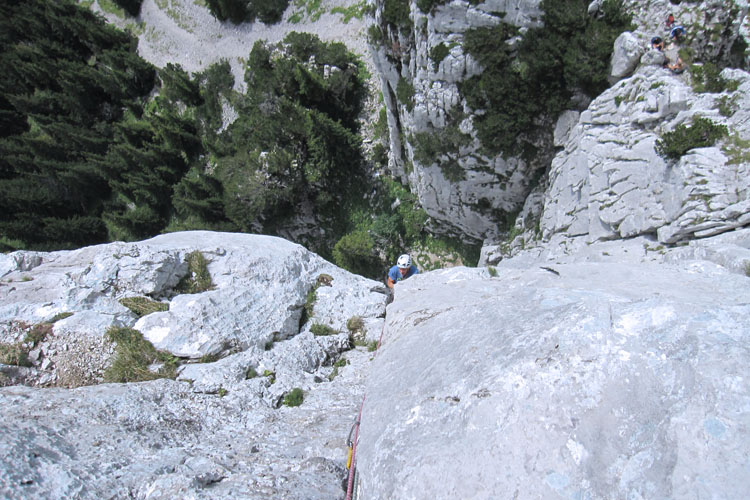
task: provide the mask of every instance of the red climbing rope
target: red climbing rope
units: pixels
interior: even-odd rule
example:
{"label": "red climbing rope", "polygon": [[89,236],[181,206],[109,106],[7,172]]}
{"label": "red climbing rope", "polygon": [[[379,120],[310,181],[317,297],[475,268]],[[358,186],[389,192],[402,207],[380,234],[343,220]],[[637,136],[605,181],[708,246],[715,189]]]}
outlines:
{"label": "red climbing rope", "polygon": [[[347,443],[350,449],[350,457],[347,464],[349,471],[347,486],[346,500],[352,500],[354,486],[354,482],[356,462],[356,451],[360,424],[361,420],[362,412],[366,397],[365,393],[361,404],[358,415],[349,434],[348,443]],[[380,348],[384,332],[385,324],[385,320],[384,322],[375,352],[375,357]],[[354,435],[352,440],[352,430]]]}

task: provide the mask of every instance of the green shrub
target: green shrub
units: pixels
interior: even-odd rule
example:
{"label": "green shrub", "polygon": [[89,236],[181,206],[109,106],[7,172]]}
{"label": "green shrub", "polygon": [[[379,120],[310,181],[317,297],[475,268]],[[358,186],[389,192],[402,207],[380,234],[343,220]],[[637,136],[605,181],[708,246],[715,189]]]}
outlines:
{"label": "green shrub", "polygon": [[303,403],[304,397],[304,391],[300,388],[295,388],[285,395],[283,399],[283,403],[285,406],[294,407],[299,406]]}
{"label": "green shrub", "polygon": [[247,380],[255,378],[259,375],[254,367],[249,367],[246,371],[245,377]]}
{"label": "green shrub", "polygon": [[[157,351],[153,345],[137,330],[129,328],[112,326],[108,329],[106,335],[107,340],[116,344],[116,355],[112,365],[105,370],[104,379],[108,382],[118,382],[122,383],[152,380],[159,378],[176,378],[176,371],[179,364],[178,359],[168,353]],[[156,372],[149,370],[150,365],[162,363],[162,367]]]}
{"label": "green shrub", "polygon": [[446,127],[430,132],[421,132],[416,134],[412,142],[414,146],[414,159],[423,165],[430,165],[436,162],[446,179],[455,183],[466,179],[465,172],[459,163],[460,153],[460,148],[466,146],[471,143],[471,136],[460,131],[459,126],[462,115],[451,116],[450,122]]}
{"label": "green shrub", "polygon": [[343,16],[342,20],[344,24],[348,24],[348,23],[353,17],[361,21],[365,15],[368,11],[368,7],[367,2],[364,0],[348,7],[334,7],[331,11],[332,14],[339,14]]}
{"label": "green shrub", "polygon": [[225,396],[228,394],[228,390],[220,386],[217,392],[218,396],[223,398]]}
{"label": "green shrub", "polygon": [[411,25],[411,21],[409,17],[410,10],[409,6],[410,0],[384,0],[383,13],[383,20],[388,24],[395,28],[408,29]]}
{"label": "green shrub", "polygon": [[160,302],[154,301],[146,297],[127,297],[119,300],[120,304],[121,304],[129,309],[139,317],[141,317],[154,312],[169,311],[169,304]]}
{"label": "green shrub", "polygon": [[32,365],[28,358],[28,348],[19,342],[17,343],[0,343],[0,364],[28,367]]}
{"label": "green shrub", "polygon": [[377,350],[378,346],[378,341],[373,340],[367,345],[368,349],[369,352],[373,352]]}
{"label": "green shrub", "polygon": [[378,271],[381,266],[375,250],[375,243],[369,232],[363,230],[359,230],[345,235],[334,245],[333,252],[333,257],[336,265],[354,273],[366,276]]}
{"label": "green shrub", "polygon": [[448,3],[448,0],[417,0],[417,7],[425,14],[429,14],[434,7]]}
{"label": "green shrub", "polygon": [[433,47],[430,51],[430,57],[433,62],[434,66],[436,70],[443,59],[449,55],[450,51],[448,46],[441,42],[441,43]]}
{"label": "green shrub", "polygon": [[64,313],[59,313],[54,316],[49,321],[49,323],[53,323],[53,324],[57,322],[67,318],[73,315],[73,313],[71,312],[62,312]]}
{"label": "green shrub", "polygon": [[331,373],[328,377],[329,381],[332,381],[339,373],[339,368],[340,368],[349,364],[348,360],[342,357],[333,364],[333,369]]}
{"label": "green shrub", "polygon": [[222,21],[230,20],[233,24],[239,24],[245,22],[253,22],[257,19],[267,24],[273,24],[280,21],[284,12],[289,4],[289,0],[205,0],[213,16]]}
{"label": "green shrub", "polygon": [[737,99],[737,95],[731,97],[724,95],[719,100],[719,104],[718,109],[721,116],[727,117],[731,117],[738,109]]}
{"label": "green shrub", "polygon": [[31,344],[32,347],[34,347],[41,342],[51,333],[53,328],[53,324],[45,322],[37,324],[30,328],[27,332],[24,339],[24,343]]}
{"label": "green shrub", "polygon": [[732,84],[730,80],[725,79],[720,76],[721,69],[713,63],[709,62],[700,65],[691,65],[690,69],[690,73],[692,77],[692,82],[693,90],[698,93],[720,93],[729,88]]}
{"label": "green shrub", "polygon": [[330,326],[318,323],[314,323],[316,324],[311,325],[310,330],[315,336],[325,336],[334,335],[339,332]]}
{"label": "green shrub", "polygon": [[657,153],[664,158],[675,160],[681,157],[690,150],[696,148],[713,146],[720,138],[728,135],[728,128],[724,125],[718,125],[706,118],[698,117],[693,119],[691,127],[684,124],[678,125],[673,131],[665,133],[661,139],[657,140],[655,148]]}
{"label": "green shrub", "polygon": [[359,332],[363,332],[365,327],[364,320],[359,316],[353,316],[348,319],[346,325],[349,332],[354,333]]}
{"label": "green shrub", "polygon": [[491,27],[474,28],[466,32],[464,49],[484,67],[482,74],[468,79],[459,86],[471,108],[486,110],[474,121],[480,143],[492,154],[521,152],[523,148],[519,142],[527,141],[524,136],[537,130],[540,117],[554,118],[567,107],[573,90],[580,90],[593,97],[608,87],[609,66],[614,39],[622,32],[630,28],[630,17],[626,13],[620,0],[605,0],[601,6],[605,16],[598,18],[587,15],[587,2],[576,0],[543,0],[540,6],[543,11],[543,27],[528,30],[515,49],[505,42],[520,34],[517,27],[504,23]]}
{"label": "green shrub", "polygon": [[270,370],[265,369],[262,376],[268,378],[270,384],[274,384],[276,380],[275,376],[276,376],[275,372]]}
{"label": "green shrub", "polygon": [[373,133],[375,139],[388,139],[389,135],[388,131],[387,114],[387,110],[385,106],[380,109],[377,122],[375,124]]}
{"label": "green shrub", "polygon": [[200,359],[199,357],[198,363],[212,363],[217,361],[221,359],[221,355],[217,353],[215,354],[209,354],[203,355]]}
{"label": "green shrub", "polygon": [[414,98],[415,90],[411,83],[407,81],[404,77],[400,77],[396,88],[396,94],[398,101],[406,107],[408,111],[412,111],[414,107]]}
{"label": "green shrub", "polygon": [[371,24],[367,30],[367,36],[368,42],[372,45],[381,45],[384,41],[384,35],[382,30],[379,26],[375,24]]}
{"label": "green shrub", "polygon": [[498,276],[498,272],[496,268],[491,266],[489,266],[488,269],[489,275],[494,278]]}
{"label": "green shrub", "polygon": [[189,294],[201,293],[214,288],[208,268],[208,264],[205,258],[201,252],[196,250],[187,254],[186,259],[188,270],[187,274],[181,279],[175,289],[178,293]]}

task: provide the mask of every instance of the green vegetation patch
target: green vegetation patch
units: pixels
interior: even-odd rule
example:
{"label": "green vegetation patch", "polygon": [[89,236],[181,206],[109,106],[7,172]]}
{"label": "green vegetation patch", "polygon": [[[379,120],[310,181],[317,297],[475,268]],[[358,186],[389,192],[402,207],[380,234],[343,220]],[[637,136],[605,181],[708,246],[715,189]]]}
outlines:
{"label": "green vegetation patch", "polygon": [[207,5],[211,13],[220,21],[224,21],[228,20],[235,24],[247,22],[253,22],[257,19],[266,24],[274,24],[280,22],[283,15],[289,4],[289,0],[206,0]]}
{"label": "green vegetation patch", "polygon": [[268,370],[264,370],[263,375],[263,377],[266,377],[269,381],[270,384],[274,384],[276,380],[276,375],[274,371]]}
{"label": "green vegetation patch", "polygon": [[53,324],[57,322],[67,318],[73,315],[75,313],[69,312],[61,312],[63,313],[59,313],[52,317],[49,321],[49,323],[53,323]]}
{"label": "green vegetation patch", "polygon": [[303,403],[304,397],[304,391],[300,388],[294,388],[284,396],[282,403],[286,406],[293,407],[299,406]]}
{"label": "green vegetation patch", "polygon": [[364,332],[365,328],[365,324],[363,319],[359,316],[353,316],[347,320],[346,326],[349,332],[354,333],[359,333]]}
{"label": "green vegetation patch", "polygon": [[375,240],[368,230],[356,230],[345,235],[334,244],[333,253],[334,261],[337,265],[354,273],[363,275],[367,275],[373,270],[381,266],[377,253]]}
{"label": "green vegetation patch", "polygon": [[333,365],[333,369],[331,373],[328,377],[329,381],[332,381],[339,373],[339,368],[341,368],[349,364],[348,360],[344,358],[340,358],[340,359],[336,361]]}
{"label": "green vegetation patch", "polygon": [[730,117],[739,110],[739,106],[737,102],[740,96],[736,94],[731,97],[726,95],[720,97],[718,103],[718,108],[720,115],[726,117]]}
{"label": "green vegetation patch", "polygon": [[293,4],[295,9],[289,19],[289,23],[296,24],[305,20],[316,22],[326,12],[323,6],[321,0],[294,0]]}
{"label": "green vegetation patch", "polygon": [[412,111],[414,107],[414,98],[415,90],[412,84],[407,80],[403,77],[400,77],[396,88],[396,94],[398,101],[406,107],[408,111]]}
{"label": "green vegetation patch", "polygon": [[368,2],[364,0],[348,7],[334,7],[331,11],[332,14],[338,14],[342,16],[342,22],[347,25],[351,19],[354,18],[362,20],[369,10],[367,3]]}
{"label": "green vegetation patch", "polygon": [[201,293],[213,289],[214,286],[208,268],[208,263],[204,256],[201,252],[196,250],[187,254],[186,261],[188,268],[188,272],[180,281],[175,289],[178,293],[189,294]]}
{"label": "green vegetation patch", "polygon": [[0,343],[0,364],[13,365],[17,366],[28,367],[32,365],[28,358],[28,354],[29,350],[27,346],[20,342],[14,343]]}
{"label": "green vegetation patch", "polygon": [[339,332],[330,326],[319,323],[315,323],[311,325],[310,330],[315,336],[328,336],[337,334]]}
{"label": "green vegetation patch", "polygon": [[417,6],[423,14],[429,14],[432,10],[434,8],[441,5],[448,3],[448,0],[417,0]]}
{"label": "green vegetation patch", "polygon": [[720,74],[722,69],[712,62],[707,62],[701,65],[694,64],[690,66],[690,71],[692,78],[692,86],[694,91],[698,93],[720,93],[726,90],[735,91],[739,85],[737,81],[725,79]]}
{"label": "green vegetation patch", "polygon": [[43,322],[32,326],[24,323],[19,323],[18,326],[26,332],[23,341],[11,343],[0,343],[0,364],[14,365],[28,367],[33,365],[28,357],[29,351],[45,340],[48,335],[52,333],[53,326],[53,322]]}
{"label": "green vegetation patch", "polygon": [[[107,340],[116,344],[116,356],[111,366],[107,368],[104,374],[105,381],[122,383],[143,381],[161,378],[175,378],[179,362],[177,358],[168,353],[156,350],[152,343],[144,338],[141,332],[130,328],[112,326],[108,329],[106,335]],[[162,365],[156,372],[150,370],[149,367],[156,364]]]}
{"label": "green vegetation patch", "polygon": [[32,348],[34,347],[44,340],[45,340],[48,335],[52,333],[53,325],[54,324],[48,322],[37,324],[28,329],[24,339],[24,343],[30,344]]}
{"label": "green vegetation patch", "polygon": [[483,73],[467,80],[460,85],[460,90],[472,108],[486,111],[475,119],[477,134],[483,146],[491,153],[516,153],[523,150],[522,142],[529,140],[523,136],[535,132],[540,117],[554,118],[569,105],[572,92],[577,89],[592,97],[598,95],[609,86],[607,81],[613,43],[618,35],[631,27],[631,17],[626,13],[621,0],[604,0],[601,7],[604,16],[594,18],[587,13],[588,2],[581,0],[542,0],[540,7],[544,12],[543,27],[528,30],[518,45],[511,46],[506,42],[520,34],[518,28],[502,22],[496,26],[476,28],[466,32],[464,47],[484,68]]}
{"label": "green vegetation patch", "polygon": [[169,304],[155,301],[145,297],[127,297],[119,300],[120,304],[128,308],[140,318],[141,317],[155,312],[168,311],[169,309]]}
{"label": "green vegetation patch", "polygon": [[410,12],[410,0],[384,0],[383,11],[383,21],[389,25],[397,29],[409,30],[412,24],[409,16]]}
{"label": "green vegetation patch", "polygon": [[469,145],[472,140],[470,135],[462,133],[459,128],[459,124],[463,117],[462,113],[454,112],[449,114],[448,124],[443,128],[427,132],[418,132],[413,138],[412,142],[414,146],[414,159],[423,165],[429,166],[436,162],[446,179],[454,183],[465,180],[465,172],[459,162],[461,148]]}
{"label": "green vegetation patch", "polygon": [[736,133],[731,135],[728,141],[724,145],[722,149],[728,157],[728,164],[733,165],[739,165],[745,163],[750,163],[750,140],[744,140]]}
{"label": "green vegetation patch", "polygon": [[728,128],[724,125],[719,125],[706,118],[700,117],[693,118],[692,125],[679,124],[673,131],[665,133],[657,142],[655,148],[657,153],[665,159],[677,160],[690,150],[696,148],[713,146],[718,140],[728,135]]}
{"label": "green vegetation patch", "polygon": [[139,15],[141,7],[143,0],[113,0],[117,5],[123,9],[131,16],[135,17]]}
{"label": "green vegetation patch", "polygon": [[430,49],[429,54],[434,66],[436,71],[440,63],[444,59],[450,54],[450,49],[445,43],[441,42]]}

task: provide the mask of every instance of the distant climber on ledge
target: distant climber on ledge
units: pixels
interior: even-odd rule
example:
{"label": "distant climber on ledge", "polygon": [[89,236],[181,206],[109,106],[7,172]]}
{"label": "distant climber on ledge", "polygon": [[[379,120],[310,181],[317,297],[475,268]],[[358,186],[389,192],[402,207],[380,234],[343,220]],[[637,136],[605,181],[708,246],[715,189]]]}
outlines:
{"label": "distant climber on ledge", "polygon": [[402,254],[397,260],[397,264],[390,269],[387,276],[386,283],[389,288],[393,289],[394,285],[398,282],[408,278],[415,274],[418,274],[418,268],[412,264],[410,256],[406,254]]}

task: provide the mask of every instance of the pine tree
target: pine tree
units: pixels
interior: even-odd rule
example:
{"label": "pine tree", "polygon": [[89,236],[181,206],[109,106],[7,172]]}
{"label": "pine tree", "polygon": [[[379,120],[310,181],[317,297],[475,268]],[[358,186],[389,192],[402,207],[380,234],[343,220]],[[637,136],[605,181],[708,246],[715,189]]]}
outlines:
{"label": "pine tree", "polygon": [[14,241],[13,246],[36,248],[63,248],[106,241],[106,230],[100,214],[111,194],[103,164],[114,135],[114,125],[122,118],[124,109],[140,110],[142,98],[154,87],[154,69],[135,54],[136,42],[127,34],[105,24],[103,20],[70,0],[6,0],[0,6],[0,63],[4,69],[0,77],[0,241]]}

